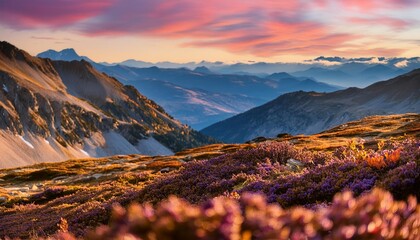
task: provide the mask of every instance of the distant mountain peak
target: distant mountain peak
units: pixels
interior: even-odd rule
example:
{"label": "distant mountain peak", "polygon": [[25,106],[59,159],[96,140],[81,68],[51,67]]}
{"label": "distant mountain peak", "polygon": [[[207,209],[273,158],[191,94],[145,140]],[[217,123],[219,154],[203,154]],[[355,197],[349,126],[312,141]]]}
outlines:
{"label": "distant mountain peak", "polygon": [[60,51],[57,51],[52,49],[42,52],[37,55],[37,57],[44,58],[49,58],[53,60],[69,61],[73,61],[74,60],[79,61],[84,60],[89,62],[93,62],[92,60],[85,56],[81,56],[72,48],[67,48]]}
{"label": "distant mountain peak", "polygon": [[67,48],[60,51],[63,52],[67,52],[65,53],[69,52],[67,53],[73,53],[77,54],[75,50],[73,49],[75,48]]}
{"label": "distant mountain peak", "polygon": [[78,55],[76,51],[72,48],[68,48],[64,49],[60,51],[55,50],[51,49],[48,50],[42,53],[41,53],[37,55],[46,54],[55,54],[66,55],[70,55],[80,57],[80,55]]}
{"label": "distant mountain peak", "polygon": [[195,72],[207,74],[211,74],[213,72],[206,67],[204,66],[198,66],[200,67],[196,67],[193,71]]}
{"label": "distant mountain peak", "polygon": [[78,54],[77,53],[73,48],[66,48],[68,49],[64,49],[59,52],[62,55],[77,57],[81,58],[79,57],[82,57]]}
{"label": "distant mountain peak", "polygon": [[288,73],[284,72],[277,72],[279,73],[274,73],[266,77],[266,78],[271,79],[277,79],[277,80],[281,79],[290,78],[294,78],[293,76]]}

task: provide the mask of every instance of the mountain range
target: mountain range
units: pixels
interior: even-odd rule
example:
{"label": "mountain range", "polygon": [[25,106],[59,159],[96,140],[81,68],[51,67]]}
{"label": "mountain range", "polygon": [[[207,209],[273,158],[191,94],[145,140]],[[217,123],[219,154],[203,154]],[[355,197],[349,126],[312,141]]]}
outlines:
{"label": "mountain range", "polygon": [[[278,74],[262,77],[249,75],[225,74],[212,71],[209,67],[215,67],[223,63],[210,64],[203,62],[191,69],[185,67],[179,68],[163,68],[149,65],[129,64],[130,66],[119,64],[113,65],[90,62],[96,69],[120,80],[122,83],[132,85],[147,97],[155,101],[176,118],[196,129],[201,129],[217,122],[245,111],[274,99],[281,94],[300,90],[328,92],[340,89],[340,87],[322,83],[310,78],[293,76],[288,74],[284,75]],[[51,50],[38,54],[38,57],[47,57],[54,60],[65,60],[69,61],[87,59],[78,55],[74,55],[74,50],[66,49],[59,52]],[[146,68],[132,67],[141,66]]]}
{"label": "mountain range", "polygon": [[405,69],[401,69],[394,66],[385,65],[381,64],[370,64],[356,63],[345,63],[336,67],[332,68],[318,67],[312,67],[306,70],[290,73],[294,76],[301,77],[306,76],[310,76],[314,78],[319,79],[326,83],[338,85],[348,87],[355,87],[353,86],[363,87],[369,85],[378,81],[388,79],[405,73],[409,70]]}
{"label": "mountain range", "polygon": [[[178,63],[170,62],[158,62],[154,63],[131,59],[114,63],[101,62],[100,64],[106,66],[113,66],[120,65],[139,68],[146,68],[155,66],[161,68],[187,68],[192,70],[198,67],[205,67],[215,73],[223,73],[228,74],[265,76],[279,72],[287,72],[297,76],[311,77],[320,81],[347,87],[364,87],[378,81],[387,79],[420,68],[420,57],[361,57],[357,58],[329,57],[321,56],[313,59],[295,63],[279,62],[272,63],[264,62],[254,62],[229,64],[218,61],[214,62],[203,61],[199,62]],[[39,54],[38,57],[69,61],[82,59],[94,62],[87,57],[75,54],[75,50],[70,48],[59,51],[52,50],[48,50]]]}
{"label": "mountain range", "polygon": [[303,76],[312,78],[317,80],[323,82],[346,87],[364,87],[378,81],[384,80],[406,73],[415,69],[420,68],[420,58],[416,57],[407,58],[401,57],[362,57],[358,58],[326,57],[322,56],[313,59],[298,63],[285,63],[279,62],[275,63],[259,62],[255,62],[228,64],[221,62],[210,62],[202,61],[197,63],[191,62],[183,64],[166,62],[153,63],[140,61],[132,59],[118,63],[108,64],[109,65],[122,65],[136,67],[150,67],[155,66],[163,68],[186,68],[193,69],[200,66],[205,66],[213,72],[218,73],[242,75],[254,75],[263,77],[278,72],[286,72],[290,73],[294,76]]}
{"label": "mountain range", "polygon": [[285,94],[270,102],[228,119],[215,124],[204,129],[200,132],[214,137],[225,142],[243,142],[259,136],[272,137],[280,133],[299,134],[313,134],[341,124],[367,116],[374,115],[381,115],[412,112],[416,113],[420,112],[420,70],[415,70],[408,73],[392,79],[385,81],[378,82],[362,89],[356,88],[351,88],[329,93],[305,92],[301,91]]}
{"label": "mountain range", "polygon": [[135,153],[153,155],[166,155],[187,148],[215,142],[211,139],[182,124],[166,113],[162,107],[139,93],[136,88],[124,85],[114,78],[97,71],[88,61],[55,61],[31,56],[27,53],[6,42],[0,42],[0,148],[2,153],[1,168],[26,165],[39,162],[60,161],[76,157],[96,157],[120,154],[130,154]]}
{"label": "mountain range", "polygon": [[[163,68],[150,65],[136,65],[136,60],[130,60],[128,66],[122,64],[103,64],[90,62],[96,69],[118,79],[123,83],[132,85],[149,98],[155,101],[176,118],[196,129],[204,129],[203,132],[219,138],[224,141],[233,141],[208,130],[214,128],[209,126],[268,102],[285,93],[298,91],[332,92],[343,88],[339,86],[362,86],[400,75],[420,65],[419,58],[356,58],[320,57],[303,63],[264,63],[236,64],[230,65],[219,62],[213,64],[206,62],[201,62],[201,67],[193,64],[179,68]],[[49,58],[60,60],[79,60],[89,58],[80,56],[71,48],[58,52],[51,50],[37,55],[43,57],[47,52]],[[267,134],[262,130],[261,132],[235,139],[234,141],[246,141],[255,136]],[[291,133],[307,133],[303,130],[284,128]],[[268,74],[276,69],[288,70],[289,72],[276,72]],[[258,76],[246,74],[250,73],[264,72]],[[324,129],[333,125],[327,125],[313,129]],[[373,112],[384,113],[388,112],[377,109]],[[322,79],[330,84],[320,82],[314,79]],[[269,135],[281,129],[272,129]],[[182,65],[173,65],[170,67],[179,67]],[[147,68],[139,68],[134,66],[144,66]],[[369,115],[367,112],[359,116]]]}

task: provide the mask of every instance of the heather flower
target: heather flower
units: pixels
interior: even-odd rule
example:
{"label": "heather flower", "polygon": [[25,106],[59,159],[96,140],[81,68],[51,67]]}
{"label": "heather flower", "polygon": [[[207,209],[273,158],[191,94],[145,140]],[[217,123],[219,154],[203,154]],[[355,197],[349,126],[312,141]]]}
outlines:
{"label": "heather flower", "polygon": [[[134,238],[151,239],[156,238],[167,239],[176,236],[193,239],[231,238],[239,236],[244,239],[344,239],[348,238],[415,239],[418,235],[418,210],[409,210],[407,206],[418,206],[411,200],[403,204],[392,199],[405,200],[409,195],[420,196],[420,140],[409,139],[399,143],[385,143],[379,150],[370,150],[357,146],[344,148],[332,155],[297,149],[288,143],[271,142],[258,145],[256,148],[243,150],[206,160],[186,162],[182,168],[159,177],[150,178],[139,169],[115,177],[128,180],[120,182],[112,180],[97,186],[53,188],[27,199],[9,201],[0,214],[0,235],[27,238],[32,230],[38,236],[51,235],[59,229],[61,218],[66,219],[69,232],[80,238],[94,228],[97,239]],[[380,156],[385,165],[381,167],[372,166],[360,156]],[[116,204],[124,206],[115,211],[112,219],[110,213]],[[133,202],[150,203],[155,205],[134,205],[125,210]],[[385,188],[389,193],[371,191],[377,187]],[[300,168],[293,169],[287,164],[297,164]],[[110,226],[96,227],[101,224],[106,224],[111,220]],[[38,219],[35,221],[22,221],[22,219]]]}
{"label": "heather flower", "polygon": [[355,199],[351,192],[338,193],[331,204],[315,210],[311,210],[300,207],[284,210],[276,204],[269,204],[263,195],[246,193],[242,195],[239,201],[225,198],[216,198],[198,205],[192,205],[180,199],[173,197],[160,204],[154,209],[149,205],[142,205],[134,204],[127,210],[115,206],[111,225],[99,227],[88,238],[93,239],[219,239],[359,239],[418,239],[420,235],[420,209],[415,198],[411,197],[405,202],[399,202],[394,200],[391,194],[382,190],[376,189]]}

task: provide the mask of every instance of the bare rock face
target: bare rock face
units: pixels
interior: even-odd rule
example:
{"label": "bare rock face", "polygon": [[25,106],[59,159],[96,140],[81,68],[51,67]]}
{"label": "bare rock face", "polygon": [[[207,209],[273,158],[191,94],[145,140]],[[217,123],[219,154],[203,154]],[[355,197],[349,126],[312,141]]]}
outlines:
{"label": "bare rock face", "polygon": [[[139,93],[134,87],[125,86],[117,80],[97,71],[86,60],[67,62],[35,58],[5,42],[0,42],[0,131],[11,136],[21,136],[30,135],[36,138],[52,139],[65,148],[85,149],[89,147],[91,156],[131,153],[142,153],[137,145],[141,139],[154,138],[162,145],[174,151],[214,142],[214,140],[195,131],[175,120],[170,116],[159,106]],[[25,144],[36,151],[36,146],[25,140]],[[122,153],[117,149],[126,149]],[[95,148],[108,148],[99,150]],[[16,146],[16,151],[21,150]],[[86,147],[88,141],[90,145]]]}
{"label": "bare rock face", "polygon": [[117,127],[113,125],[113,118],[105,116],[101,116],[94,112],[89,111],[78,105],[63,101],[51,99],[26,87],[20,85],[10,76],[2,74],[0,81],[0,86],[5,86],[0,93],[1,104],[0,105],[0,128],[11,132],[17,135],[23,135],[25,131],[44,138],[51,137],[55,138],[65,146],[68,144],[81,143],[84,138],[89,138],[93,132],[106,131]]}

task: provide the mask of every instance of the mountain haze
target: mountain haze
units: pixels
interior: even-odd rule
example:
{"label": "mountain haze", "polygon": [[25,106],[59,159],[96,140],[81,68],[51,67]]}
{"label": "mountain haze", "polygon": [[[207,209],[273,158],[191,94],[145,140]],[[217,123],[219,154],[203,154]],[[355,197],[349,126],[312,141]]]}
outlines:
{"label": "mountain haze", "polygon": [[[210,69],[224,64],[216,63],[201,62],[202,65],[187,65],[192,68],[162,68],[160,63],[153,66],[149,63],[131,60],[119,64],[107,65],[95,63],[91,63],[96,69],[118,79],[123,83],[134,86],[147,97],[155,101],[176,118],[196,129],[200,129],[272,100],[281,94],[301,90],[327,92],[337,90],[340,88],[303,77],[299,79],[288,74],[287,78],[274,74],[265,78],[247,75],[225,74],[214,72]],[[51,55],[47,55],[55,60],[61,60],[61,55]],[[79,60],[83,57],[76,55],[72,60]],[[53,49],[38,55],[43,57]],[[133,67],[138,65],[144,68]]]}
{"label": "mountain haze", "polygon": [[272,137],[280,133],[301,134],[311,134],[319,132],[346,122],[362,118],[371,115],[381,115],[412,112],[416,113],[420,112],[420,70],[414,70],[414,71],[387,81],[378,82],[363,89],[354,88],[328,93],[306,92],[301,91],[285,94],[270,102],[259,107],[255,108],[226,120],[222,121],[202,130],[202,133],[207,134],[225,142],[242,142],[260,136]]}

